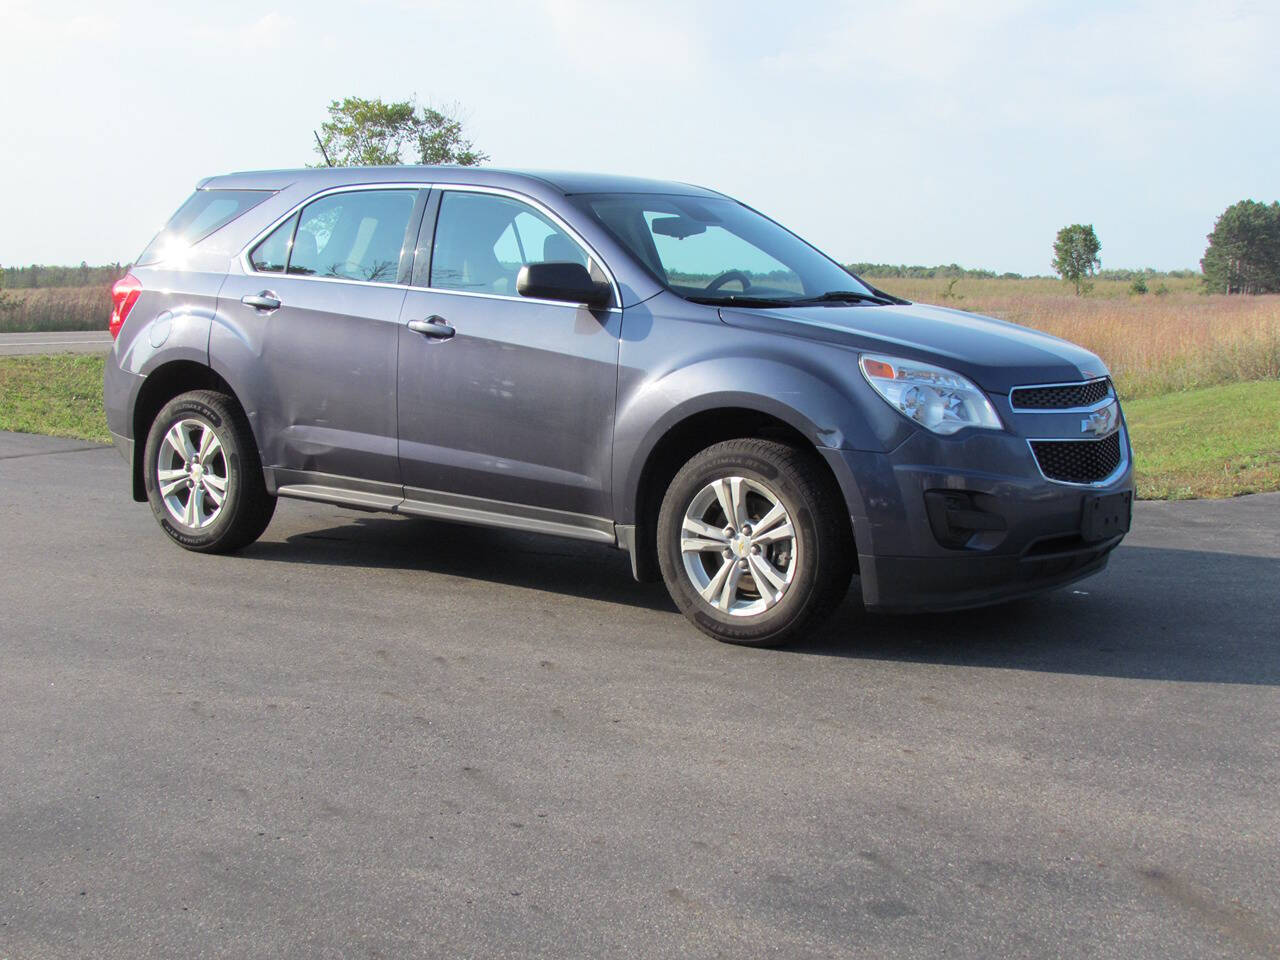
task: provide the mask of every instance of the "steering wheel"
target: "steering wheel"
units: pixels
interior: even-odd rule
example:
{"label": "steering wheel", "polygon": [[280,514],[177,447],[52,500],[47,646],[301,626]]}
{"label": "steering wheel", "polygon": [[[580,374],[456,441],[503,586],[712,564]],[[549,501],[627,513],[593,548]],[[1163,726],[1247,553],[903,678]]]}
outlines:
{"label": "steering wheel", "polygon": [[745,292],[752,285],[749,276],[741,270],[734,269],[725,272],[717,276],[706,286],[705,290],[709,293],[717,291],[725,284],[734,280],[740,281]]}

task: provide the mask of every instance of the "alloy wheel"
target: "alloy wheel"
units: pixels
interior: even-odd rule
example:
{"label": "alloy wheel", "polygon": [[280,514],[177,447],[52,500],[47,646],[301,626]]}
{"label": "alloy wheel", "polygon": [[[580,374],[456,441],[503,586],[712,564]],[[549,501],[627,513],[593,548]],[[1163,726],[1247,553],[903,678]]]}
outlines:
{"label": "alloy wheel", "polygon": [[798,542],[792,519],[777,494],[763,483],[740,476],[730,476],[710,481],[693,497],[682,519],[681,550],[685,571],[703,600],[720,613],[740,617],[758,615],[774,607],[786,595],[798,566]]}
{"label": "alloy wheel", "polygon": [[164,505],[172,518],[187,527],[197,529],[206,527],[216,521],[226,501],[229,478],[229,470],[223,445],[212,427],[203,421],[189,418],[174,423],[166,433],[160,445],[156,473],[157,487]]}

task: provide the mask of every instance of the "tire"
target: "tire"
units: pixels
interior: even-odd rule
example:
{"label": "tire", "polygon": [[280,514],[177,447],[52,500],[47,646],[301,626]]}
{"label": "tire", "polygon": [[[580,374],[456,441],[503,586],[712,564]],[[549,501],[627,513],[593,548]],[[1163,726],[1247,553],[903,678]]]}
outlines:
{"label": "tire", "polygon": [[148,432],[143,461],[144,482],[148,500],[162,529],[174,541],[190,551],[228,554],[252,543],[267,529],[277,500],[266,491],[259,453],[245,416],[232,398],[216,391],[200,390],[182,394],[168,402],[158,413]]}
{"label": "tire", "polygon": [[[703,632],[720,641],[744,645],[777,646],[796,640],[831,614],[847,593],[854,566],[854,545],[848,513],[836,484],[814,453],[776,441],[745,438],[716,443],[695,456],[673,477],[660,508],[657,533],[658,558],[665,583],[677,607]],[[732,509],[737,515],[732,522],[726,516]]]}

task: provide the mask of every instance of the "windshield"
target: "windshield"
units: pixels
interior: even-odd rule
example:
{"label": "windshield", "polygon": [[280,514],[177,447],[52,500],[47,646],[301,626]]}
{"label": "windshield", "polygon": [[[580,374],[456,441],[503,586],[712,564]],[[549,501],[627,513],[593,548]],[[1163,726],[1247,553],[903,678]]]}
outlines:
{"label": "windshield", "polygon": [[696,302],[753,306],[767,306],[808,301],[885,302],[842,267],[773,221],[731,199],[644,194],[613,194],[581,197],[586,209],[672,291]]}

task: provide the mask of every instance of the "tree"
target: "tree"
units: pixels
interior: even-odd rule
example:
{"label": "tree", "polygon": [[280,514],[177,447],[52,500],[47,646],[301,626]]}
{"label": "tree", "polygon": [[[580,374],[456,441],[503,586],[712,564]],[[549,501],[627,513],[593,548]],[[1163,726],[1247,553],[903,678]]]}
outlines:
{"label": "tree", "polygon": [[477,165],[488,159],[463,133],[462,120],[430,107],[417,105],[416,100],[388,103],[378,99],[348,98],[332,101],[328,107],[329,119],[322,124],[316,149],[327,165],[344,166],[385,165],[405,163]]}
{"label": "tree", "polygon": [[0,314],[4,314],[16,309],[17,305],[17,301],[4,292],[5,280],[5,271],[0,269]]}
{"label": "tree", "polygon": [[1073,224],[1059,230],[1054,246],[1054,258],[1051,265],[1064,281],[1073,283],[1078,296],[1092,289],[1089,279],[1102,264],[1098,256],[1101,245],[1092,225]]}
{"label": "tree", "polygon": [[1254,294],[1280,292],[1280,203],[1274,202],[1269,205],[1251,200],[1244,200],[1230,206],[1217,219],[1213,230],[1207,237],[1209,243],[1201,262],[1206,288],[1211,292]]}

